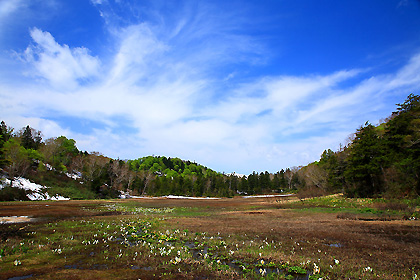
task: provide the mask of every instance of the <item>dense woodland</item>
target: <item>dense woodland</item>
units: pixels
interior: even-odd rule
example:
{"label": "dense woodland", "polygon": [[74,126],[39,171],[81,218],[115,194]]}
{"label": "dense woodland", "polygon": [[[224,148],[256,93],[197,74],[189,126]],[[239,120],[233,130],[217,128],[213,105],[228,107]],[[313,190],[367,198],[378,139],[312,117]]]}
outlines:
{"label": "dense woodland", "polygon": [[[274,174],[266,172],[254,173],[247,176],[220,173],[194,162],[162,156],[148,156],[133,160],[112,159],[96,152],[89,153],[78,150],[75,140],[63,136],[42,140],[42,132],[28,126],[16,131],[3,121],[0,128],[0,170],[2,178],[9,178],[13,184],[14,178],[25,177],[36,183],[52,188],[60,194],[75,199],[118,197],[121,191],[128,192],[132,195],[151,195],[155,196],[168,195],[211,196],[229,197],[245,194],[249,195],[298,191],[301,196],[315,196],[330,193],[342,192],[351,197],[414,197],[420,195],[420,99],[418,95],[410,94],[403,104],[398,104],[395,112],[380,124],[375,126],[367,122],[357,130],[347,145],[342,146],[338,151],[325,150],[318,161],[303,167],[294,167],[281,170]],[[24,191],[5,186],[0,192],[0,200],[25,199]]]}

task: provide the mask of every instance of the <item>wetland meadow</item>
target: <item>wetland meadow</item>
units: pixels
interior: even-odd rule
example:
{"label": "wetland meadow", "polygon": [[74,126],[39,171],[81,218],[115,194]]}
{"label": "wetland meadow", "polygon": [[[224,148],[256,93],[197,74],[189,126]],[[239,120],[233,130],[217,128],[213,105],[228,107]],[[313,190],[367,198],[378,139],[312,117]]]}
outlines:
{"label": "wetland meadow", "polygon": [[420,270],[420,225],[415,201],[392,202],[376,199],[352,199],[336,196],[300,200],[294,197],[260,197],[220,199],[195,199],[153,198],[77,201],[54,201],[0,202],[0,279],[223,279],[418,279]]}

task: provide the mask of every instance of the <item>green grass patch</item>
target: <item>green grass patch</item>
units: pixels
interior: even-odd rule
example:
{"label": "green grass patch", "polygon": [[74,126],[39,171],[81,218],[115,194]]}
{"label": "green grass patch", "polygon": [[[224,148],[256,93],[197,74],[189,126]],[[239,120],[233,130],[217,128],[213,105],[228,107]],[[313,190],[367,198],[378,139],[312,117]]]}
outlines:
{"label": "green grass patch", "polygon": [[294,209],[297,211],[317,213],[330,213],[358,215],[369,216],[387,219],[406,218],[415,218],[419,215],[415,208],[418,207],[419,200],[417,199],[410,200],[406,199],[402,200],[392,200],[380,198],[381,199],[363,198],[347,198],[340,196],[334,196],[332,197],[320,197],[286,203],[284,203],[278,207]]}

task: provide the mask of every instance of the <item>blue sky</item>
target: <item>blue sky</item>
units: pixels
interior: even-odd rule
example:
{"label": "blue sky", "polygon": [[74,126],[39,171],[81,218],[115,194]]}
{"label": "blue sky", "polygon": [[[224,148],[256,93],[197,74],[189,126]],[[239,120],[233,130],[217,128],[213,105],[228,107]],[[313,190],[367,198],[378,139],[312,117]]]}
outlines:
{"label": "blue sky", "polygon": [[325,148],[337,150],[340,144],[345,144],[358,127],[368,121],[374,124],[387,117],[411,93],[420,94],[420,0],[321,1],[304,0],[294,1],[215,1],[31,0],[0,0],[0,118],[17,129],[29,125],[42,131],[45,139],[62,135],[75,139],[80,150],[97,151],[114,158],[131,159],[154,154],[194,160],[220,172],[250,174],[253,170],[276,172],[283,168],[307,164],[318,159]]}

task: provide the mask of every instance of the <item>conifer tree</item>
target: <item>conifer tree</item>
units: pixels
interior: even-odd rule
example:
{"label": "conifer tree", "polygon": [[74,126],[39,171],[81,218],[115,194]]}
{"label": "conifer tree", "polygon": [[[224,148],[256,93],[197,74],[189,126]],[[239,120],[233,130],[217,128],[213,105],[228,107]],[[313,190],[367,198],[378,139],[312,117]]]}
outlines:
{"label": "conifer tree", "polygon": [[379,193],[382,189],[381,181],[382,159],[382,144],[374,126],[367,122],[366,124],[357,131],[355,139],[351,147],[350,154],[348,158],[348,167],[346,171],[348,187],[347,188],[348,195],[354,195],[363,197],[372,196]]}

